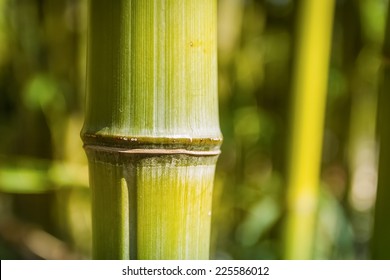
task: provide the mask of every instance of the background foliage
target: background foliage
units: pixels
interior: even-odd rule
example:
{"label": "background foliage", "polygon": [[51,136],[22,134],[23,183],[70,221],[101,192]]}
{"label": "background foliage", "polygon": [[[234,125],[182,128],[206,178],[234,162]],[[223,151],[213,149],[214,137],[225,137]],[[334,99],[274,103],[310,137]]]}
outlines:
{"label": "background foliage", "polygon": [[[83,120],[85,77],[87,0],[0,0],[0,259],[49,259],[90,258],[91,232],[87,164],[79,134]],[[280,259],[283,255],[284,222],[287,212],[285,204],[286,186],[286,160],[289,132],[292,73],[296,43],[300,1],[286,0],[219,0],[219,86],[220,118],[224,141],[215,179],[214,204],[211,257],[221,259]],[[320,183],[320,201],[312,259],[366,259],[371,257],[369,248],[376,194],[378,141],[375,133],[378,84],[387,5],[387,0],[337,0],[334,20]]]}

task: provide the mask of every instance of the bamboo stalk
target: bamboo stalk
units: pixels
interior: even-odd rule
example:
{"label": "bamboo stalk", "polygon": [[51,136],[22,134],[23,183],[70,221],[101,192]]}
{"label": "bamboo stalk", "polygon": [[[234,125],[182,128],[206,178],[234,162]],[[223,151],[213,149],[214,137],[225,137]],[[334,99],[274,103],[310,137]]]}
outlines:
{"label": "bamboo stalk", "polygon": [[135,1],[125,0],[111,1],[95,0],[90,2],[89,13],[88,59],[86,120],[82,132],[82,136],[89,162],[92,194],[93,228],[93,257],[99,259],[207,259],[209,255],[211,204],[215,163],[220,152],[221,136],[219,127],[217,95],[216,16],[216,0],[151,0]]}
{"label": "bamboo stalk", "polygon": [[329,58],[332,27],[334,0],[320,1],[302,0],[300,19],[298,30],[299,34],[294,72],[291,132],[288,165],[288,174],[287,185],[288,189],[287,200],[288,211],[286,225],[284,258],[289,259],[310,259],[312,255],[312,246],[316,215],[319,183],[319,175],[321,156],[327,85],[327,77]]}
{"label": "bamboo stalk", "polygon": [[390,193],[389,182],[390,184],[390,175],[388,171],[390,164],[390,127],[387,121],[390,119],[390,112],[387,106],[390,101],[389,88],[390,90],[390,5],[388,5],[387,19],[384,43],[383,46],[383,54],[382,73],[380,90],[378,98],[378,130],[380,145],[379,157],[378,176],[377,195],[375,209],[375,220],[373,229],[372,244],[372,255],[373,259],[390,259],[390,244],[389,240],[390,232],[390,225],[388,221]]}

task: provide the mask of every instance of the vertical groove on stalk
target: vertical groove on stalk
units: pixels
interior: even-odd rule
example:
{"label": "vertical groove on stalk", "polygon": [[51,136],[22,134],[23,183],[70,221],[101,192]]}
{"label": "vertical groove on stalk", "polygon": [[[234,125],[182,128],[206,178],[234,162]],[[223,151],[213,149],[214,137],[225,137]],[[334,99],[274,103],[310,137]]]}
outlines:
{"label": "vertical groove on stalk", "polygon": [[[93,195],[92,200],[94,201],[92,211],[98,215],[93,215],[93,228],[94,236],[93,243],[95,259],[128,259],[130,250],[129,245],[129,215],[128,198],[129,196],[126,182],[120,176],[121,171],[120,166],[98,160],[90,164],[90,181]],[[117,250],[107,250],[104,248],[117,248]],[[111,226],[108,230],[104,229],[107,225]],[[118,186],[111,189],[112,185]]]}

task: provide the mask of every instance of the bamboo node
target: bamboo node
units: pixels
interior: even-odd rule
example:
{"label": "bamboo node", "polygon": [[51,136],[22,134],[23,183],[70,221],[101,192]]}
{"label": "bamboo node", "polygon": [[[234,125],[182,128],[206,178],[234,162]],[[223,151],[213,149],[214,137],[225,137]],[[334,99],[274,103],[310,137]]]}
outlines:
{"label": "bamboo node", "polygon": [[129,149],[113,147],[102,146],[94,145],[84,145],[84,149],[88,150],[102,151],[107,152],[127,154],[151,155],[169,155],[180,154],[198,156],[217,156],[222,152],[219,150],[213,150],[209,151],[197,150],[175,149],[163,149],[159,148],[143,149]]}

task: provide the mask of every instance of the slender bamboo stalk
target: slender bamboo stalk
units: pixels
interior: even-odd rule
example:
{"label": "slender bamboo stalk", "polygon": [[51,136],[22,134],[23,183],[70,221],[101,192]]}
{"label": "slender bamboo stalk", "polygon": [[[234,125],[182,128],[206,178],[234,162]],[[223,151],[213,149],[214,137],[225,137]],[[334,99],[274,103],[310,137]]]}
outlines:
{"label": "slender bamboo stalk", "polygon": [[326,100],[327,76],[331,37],[334,0],[322,1],[303,0],[301,8],[298,42],[294,75],[291,133],[288,168],[288,191],[287,198],[288,210],[286,226],[285,259],[309,259],[312,255],[312,245],[316,214],[323,132],[323,126]]}
{"label": "slender bamboo stalk", "polygon": [[99,259],[207,259],[209,252],[211,205],[214,171],[221,141],[218,116],[217,92],[216,19],[216,0],[150,0],[136,1],[124,0],[112,1],[90,0],[89,15],[87,104],[86,117],[82,135],[89,161],[93,214],[93,257]]}
{"label": "slender bamboo stalk", "polygon": [[390,164],[390,128],[388,121],[390,118],[390,110],[386,107],[390,102],[390,97],[389,93],[390,85],[390,5],[389,3],[388,8],[386,28],[383,50],[382,77],[380,90],[378,98],[378,130],[380,145],[378,175],[378,182],[376,203],[375,210],[375,220],[372,241],[372,257],[375,259],[390,259],[390,243],[389,239],[390,233],[390,223],[388,222],[390,194],[390,175],[388,171]]}

